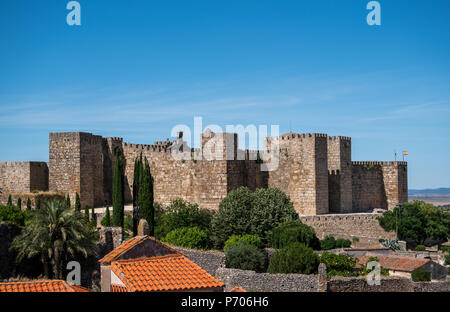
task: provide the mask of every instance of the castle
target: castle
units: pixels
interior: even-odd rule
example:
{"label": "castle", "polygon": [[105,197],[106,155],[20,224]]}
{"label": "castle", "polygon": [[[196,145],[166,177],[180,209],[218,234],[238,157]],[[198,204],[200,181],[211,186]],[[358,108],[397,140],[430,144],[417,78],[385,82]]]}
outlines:
{"label": "castle", "polygon": [[[364,212],[371,212],[374,208],[393,209],[398,203],[407,202],[407,162],[351,161],[351,138],[342,136],[329,136],[325,134],[311,133],[306,134],[288,133],[277,138],[278,166],[276,170],[262,171],[263,162],[257,157],[257,151],[238,150],[238,136],[234,133],[214,133],[208,130],[201,135],[201,148],[197,149],[186,146],[181,132],[176,140],[156,142],[152,145],[134,144],[123,142],[122,138],[112,137],[104,138],[100,136],[82,132],[49,133],[49,162],[0,162],[0,187],[4,194],[48,190],[69,194],[73,203],[77,192],[80,196],[81,205],[98,206],[110,205],[112,200],[113,170],[115,159],[115,149],[119,147],[124,158],[125,178],[125,202],[132,202],[134,161],[141,154],[148,159],[154,180],[154,200],[164,206],[177,198],[181,198],[207,209],[217,209],[222,199],[231,191],[241,186],[246,186],[253,190],[257,188],[277,188],[288,194],[297,212],[303,216]],[[175,149],[189,155],[182,160],[175,159],[172,153]],[[274,137],[265,139],[265,150],[271,152]],[[207,157],[211,153],[218,157]]]}

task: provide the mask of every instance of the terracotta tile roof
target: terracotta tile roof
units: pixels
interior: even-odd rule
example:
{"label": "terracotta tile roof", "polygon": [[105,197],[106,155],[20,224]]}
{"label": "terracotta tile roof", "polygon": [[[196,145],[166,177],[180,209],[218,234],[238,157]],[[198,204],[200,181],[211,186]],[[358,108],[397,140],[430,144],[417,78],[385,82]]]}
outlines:
{"label": "terracotta tile roof", "polygon": [[235,287],[231,289],[230,292],[245,292],[247,291],[240,287]]}
{"label": "terracotta tile roof", "polygon": [[70,285],[66,281],[58,280],[44,280],[40,281],[16,282],[0,283],[0,292],[90,292],[85,288],[80,286]]}
{"label": "terracotta tile roof", "polygon": [[112,261],[117,260],[125,253],[130,250],[146,241],[147,240],[152,240],[157,243],[176,253],[178,253],[176,250],[169,246],[149,236],[136,236],[129,239],[113,250],[107,254],[101,259],[98,262],[102,264],[110,264]]}
{"label": "terracotta tile roof", "polygon": [[389,250],[389,248],[387,247],[374,247],[370,248],[344,248],[344,251],[366,251],[383,250]]}
{"label": "terracotta tile roof", "polygon": [[115,284],[111,284],[111,292],[128,292],[128,289],[124,286]]}
{"label": "terracotta tile roof", "polygon": [[170,291],[193,290],[199,290],[209,288],[221,288],[225,285],[182,254],[171,254],[165,256],[115,261],[111,263],[111,269],[125,285],[129,291]]}
{"label": "terracotta tile roof", "polygon": [[361,266],[365,265],[370,257],[377,257],[379,261],[381,267],[392,270],[408,272],[411,272],[421,267],[432,260],[428,259],[418,258],[413,257],[394,255],[386,255],[367,253],[359,258],[358,265]]}

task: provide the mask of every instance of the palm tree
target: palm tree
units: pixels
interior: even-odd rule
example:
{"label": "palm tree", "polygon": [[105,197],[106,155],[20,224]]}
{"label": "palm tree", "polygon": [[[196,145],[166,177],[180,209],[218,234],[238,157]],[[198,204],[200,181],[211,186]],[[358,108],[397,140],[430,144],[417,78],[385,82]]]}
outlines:
{"label": "palm tree", "polygon": [[69,257],[75,257],[79,255],[86,257],[95,253],[97,249],[96,242],[96,233],[81,213],[74,209],[69,209],[61,199],[55,199],[51,201],[47,201],[45,209],[35,211],[31,222],[23,229],[22,233],[13,240],[11,249],[17,251],[17,260],[20,261],[25,258],[30,258],[39,254],[44,267],[44,274],[49,278],[50,268],[52,269],[53,278],[63,279],[63,264],[67,261]]}

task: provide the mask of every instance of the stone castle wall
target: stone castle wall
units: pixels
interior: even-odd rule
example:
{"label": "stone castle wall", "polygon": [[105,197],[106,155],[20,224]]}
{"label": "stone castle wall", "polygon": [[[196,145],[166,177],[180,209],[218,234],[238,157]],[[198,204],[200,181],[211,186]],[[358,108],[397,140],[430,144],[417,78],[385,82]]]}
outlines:
{"label": "stone castle wall", "polygon": [[[280,189],[288,195],[299,215],[321,215],[332,213],[366,212],[376,208],[392,209],[397,203],[407,201],[407,165],[403,162],[351,162],[351,139],[347,137],[329,137],[325,134],[310,133],[306,134],[289,133],[278,137],[279,146],[275,147],[273,138],[266,138],[265,152],[277,148],[279,153],[278,169],[271,171],[261,171],[261,161],[256,159],[257,151],[238,150],[237,134],[212,132],[207,130],[201,137],[201,149],[193,149],[182,141],[182,135],[175,141],[163,141],[148,145],[126,143],[120,138],[107,138],[83,132],[49,133],[49,149],[48,178],[45,163],[34,165],[0,163],[3,190],[29,191],[35,188],[45,189],[48,182],[49,190],[69,195],[73,203],[77,192],[80,196],[82,206],[103,206],[112,202],[112,192],[115,151],[118,147],[122,151],[125,171],[125,202],[132,202],[134,166],[135,159],[141,155],[148,159],[154,180],[154,200],[165,206],[175,199],[180,198],[199,204],[201,208],[217,209],[222,199],[231,191],[244,185],[251,189],[271,187]],[[174,150],[182,154],[182,159],[175,159],[172,154]]]}
{"label": "stone castle wall", "polygon": [[48,190],[48,170],[47,163],[43,162],[2,162],[0,165],[0,187],[4,193],[14,193],[38,191],[44,191]]}

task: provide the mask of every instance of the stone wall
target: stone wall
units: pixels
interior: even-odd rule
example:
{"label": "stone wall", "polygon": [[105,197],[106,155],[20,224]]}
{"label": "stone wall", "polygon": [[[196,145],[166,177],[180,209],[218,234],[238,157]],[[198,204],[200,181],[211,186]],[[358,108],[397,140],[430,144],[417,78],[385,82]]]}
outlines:
{"label": "stone wall", "polygon": [[176,246],[170,246],[180,252],[184,254],[188,258],[203,268],[212,275],[215,275],[216,272],[220,267],[225,266],[225,261],[226,257],[224,253],[219,251],[205,251],[190,249],[185,248]]}
{"label": "stone wall", "polygon": [[344,238],[352,240],[353,237],[357,237],[360,239],[359,246],[370,246],[379,245],[379,239],[395,238],[395,232],[385,232],[376,218],[382,214],[368,213],[353,213],[351,214],[332,214],[317,216],[301,216],[300,219],[303,223],[313,227],[318,237],[323,238],[327,235],[331,235],[337,238]]}
{"label": "stone wall", "polygon": [[382,277],[380,280],[380,285],[368,285],[367,281],[365,277],[346,278],[342,278],[333,278],[328,280],[327,285],[327,291],[330,292],[450,292],[450,281],[430,282],[414,282],[409,279],[398,277]]}
{"label": "stone wall", "polygon": [[280,274],[258,273],[251,271],[235,269],[231,269],[222,267],[216,271],[215,276],[225,284],[225,291],[228,291],[237,286],[241,287],[247,291],[268,292],[317,292],[320,290],[319,281],[319,275],[287,274]]}
{"label": "stone wall", "polygon": [[47,163],[43,162],[0,162],[0,189],[2,189],[4,193],[13,193],[37,191],[44,191],[48,190],[48,170]]}

